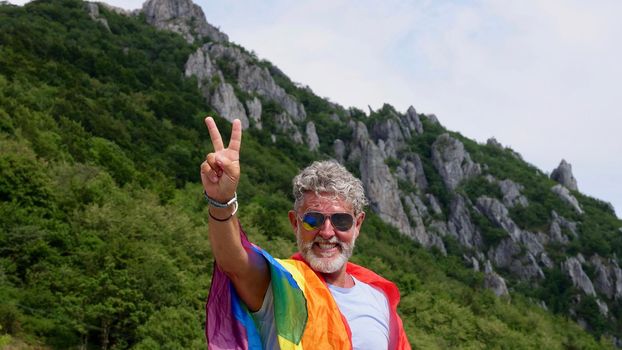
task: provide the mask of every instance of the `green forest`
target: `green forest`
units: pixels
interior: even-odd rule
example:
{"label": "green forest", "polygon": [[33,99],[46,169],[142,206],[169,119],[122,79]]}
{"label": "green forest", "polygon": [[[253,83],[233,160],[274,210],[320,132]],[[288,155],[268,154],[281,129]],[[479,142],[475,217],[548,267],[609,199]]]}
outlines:
{"label": "green forest", "polygon": [[[229,124],[205,103],[195,78],[184,78],[185,59],[202,43],[189,44],[179,35],[149,27],[141,16],[127,17],[100,8],[109,23],[110,31],[89,17],[83,2],[76,0],[33,1],[22,7],[0,3],[0,349],[205,349],[205,303],[214,266],[207,234],[207,206],[202,196],[198,167],[212,146],[203,122],[205,115],[214,115],[223,135],[229,135]],[[369,211],[352,259],[397,283],[403,296],[399,310],[413,349],[592,349],[613,348],[606,334],[616,330],[599,315],[593,300],[580,310],[593,326],[590,334],[561,312],[567,299],[559,297],[573,288],[565,275],[552,275],[547,285],[537,292],[517,284],[509,297],[499,298],[482,286],[483,274],[464,266],[461,256],[424,249]],[[278,113],[280,106],[264,105],[265,130],[250,129],[244,133],[241,153],[242,177],[238,191],[240,220],[250,239],[277,257],[287,257],[297,250],[286,212],[292,208],[291,178],[313,159],[326,159],[333,138],[347,139],[349,135],[327,117],[330,113],[344,114],[345,110],[295,86],[288,78],[275,72],[275,79],[304,105],[310,118],[316,120],[319,134],[327,135],[317,153],[284,139],[270,142],[270,115]],[[604,237],[596,228],[573,243],[569,249],[611,253],[620,252],[620,237]],[[503,172],[517,160],[462,138],[473,157]],[[618,219],[605,211],[599,201],[585,198],[596,226],[607,229],[621,225]],[[542,225],[541,210],[554,200],[547,189],[540,206],[512,214],[526,225]],[[429,132],[410,146],[424,153],[440,130],[430,126]],[[486,184],[472,182],[461,189],[470,196],[486,190]],[[525,182],[538,192],[532,169],[524,170]],[[431,187],[444,199],[438,179],[431,178]],[[548,301],[549,311],[537,305],[536,298]],[[486,239],[495,240],[495,228],[491,226]],[[361,111],[351,110],[352,118],[362,120]]]}

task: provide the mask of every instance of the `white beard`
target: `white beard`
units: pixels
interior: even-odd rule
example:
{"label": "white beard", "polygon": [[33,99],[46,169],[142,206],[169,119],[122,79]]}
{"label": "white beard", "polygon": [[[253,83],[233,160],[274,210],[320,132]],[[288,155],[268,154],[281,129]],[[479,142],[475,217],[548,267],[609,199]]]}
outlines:
{"label": "white beard", "polygon": [[[350,243],[341,242],[336,236],[331,237],[331,239],[327,240],[318,235],[310,242],[306,242],[302,241],[300,231],[297,231],[297,243],[299,251],[305,260],[315,271],[323,273],[333,273],[339,271],[347,262],[352,255],[355,244],[355,239]],[[312,248],[314,243],[332,243],[337,244],[340,250],[340,254],[337,256],[328,258],[316,255]]]}

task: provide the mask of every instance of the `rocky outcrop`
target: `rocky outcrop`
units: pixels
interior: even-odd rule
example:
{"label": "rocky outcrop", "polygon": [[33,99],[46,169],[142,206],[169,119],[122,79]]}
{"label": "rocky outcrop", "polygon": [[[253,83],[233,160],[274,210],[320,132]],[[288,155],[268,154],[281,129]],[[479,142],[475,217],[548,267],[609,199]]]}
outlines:
{"label": "rocky outcrop", "polygon": [[339,163],[344,164],[345,162],[345,155],[346,149],[345,145],[343,141],[339,139],[336,139],[333,143],[333,151],[335,158]]}
{"label": "rocky outcrop", "polygon": [[524,188],[523,186],[512,181],[508,179],[497,182],[501,191],[503,198],[503,204],[508,208],[512,208],[517,205],[524,207],[528,207],[528,199],[520,193]]}
{"label": "rocky outcrop", "polygon": [[253,124],[256,129],[262,130],[263,126],[262,125],[261,117],[262,113],[262,105],[260,100],[256,96],[251,100],[247,100],[246,105],[248,113],[249,118],[253,121]]}
{"label": "rocky outcrop", "polygon": [[361,157],[360,162],[361,179],[373,209],[384,221],[393,225],[401,232],[412,236],[410,225],[401,203],[397,182],[391,173],[383,158],[379,148],[370,140],[364,137],[367,133],[360,130],[365,128],[364,124],[358,122],[358,127],[355,129],[360,132],[356,137],[355,142],[359,149]]}
{"label": "rocky outcrop", "polygon": [[427,120],[428,120],[429,123],[434,124],[440,125],[440,123],[438,119],[435,114],[423,114],[422,116]]}
{"label": "rocky outcrop", "polygon": [[[222,76],[217,67],[212,62],[209,55],[209,45],[204,45],[191,54],[187,60],[185,65],[185,69],[184,73],[186,77],[195,76],[198,81],[199,87],[209,85],[212,79],[217,76],[222,77]],[[224,78],[219,78],[223,81],[224,81]]]}
{"label": "rocky outcrop", "polygon": [[552,211],[551,216],[551,221],[550,225],[549,230],[550,239],[554,242],[565,244],[569,243],[569,238],[564,232],[570,233],[573,237],[577,237],[577,224],[564,218],[560,216],[554,211]]}
{"label": "rocky outcrop", "polygon": [[402,180],[412,184],[420,190],[425,191],[428,186],[428,182],[425,175],[423,166],[422,162],[420,158],[417,154],[409,154],[400,160],[400,164],[397,166],[395,174],[398,178]]}
{"label": "rocky outcrop", "polygon": [[450,209],[449,219],[447,224],[449,233],[463,246],[467,248],[480,248],[483,244],[480,232],[472,222],[467,205],[467,199],[466,199],[460,195],[456,195],[451,202]]}
{"label": "rocky outcrop", "polygon": [[220,116],[232,122],[235,119],[239,119],[242,123],[242,128],[246,129],[249,125],[249,121],[246,115],[244,107],[240,101],[236,97],[233,87],[229,84],[223,82],[216,88],[210,99],[210,103]]}
{"label": "rocky outcrop", "polygon": [[424,130],[423,129],[423,125],[414,107],[410,106],[407,110],[406,114],[400,118],[402,128],[405,132],[407,138],[411,138],[413,136],[413,132],[416,134],[422,134]]}
{"label": "rocky outcrop", "polygon": [[584,213],[582,209],[579,204],[578,200],[572,195],[568,189],[560,184],[552,186],[551,191],[558,195],[560,199],[572,207],[577,213],[582,214]]}
{"label": "rocky outcrop", "polygon": [[385,158],[397,158],[398,150],[403,148],[405,139],[400,126],[397,115],[394,115],[388,119],[383,120],[373,125],[370,135],[373,141],[377,143]]}
{"label": "rocky outcrop", "polygon": [[432,145],[432,160],[436,169],[441,176],[445,185],[448,189],[453,190],[464,180],[472,177],[481,173],[480,166],[472,161],[468,153],[465,151],[464,146],[461,142],[451,137],[449,134],[446,133],[439,136]]}
{"label": "rocky outcrop", "polygon": [[380,139],[378,140],[377,141],[377,145],[380,150],[382,154],[383,158],[387,159],[388,158],[398,158],[398,150],[401,146],[399,145],[394,141],[390,139],[386,141],[382,140],[384,139]]}
{"label": "rocky outcrop", "polygon": [[490,261],[487,261],[484,268],[485,272],[484,281],[484,287],[491,290],[495,295],[500,296],[504,296],[509,295],[508,289],[504,279],[499,275],[493,271]]}
{"label": "rocky outcrop", "polygon": [[[488,254],[488,258],[498,267],[504,268],[508,270],[515,276],[522,280],[526,280],[543,279],[545,276],[535,255],[530,252],[524,253],[519,241],[518,243],[510,238],[506,238],[497,246],[489,250]],[[549,258],[544,255],[544,260]],[[551,264],[548,259],[547,263]]]}
{"label": "rocky outcrop", "polygon": [[265,97],[278,103],[295,121],[303,121],[306,117],[306,113],[303,105],[297,101],[292,96],[288,95],[282,87],[278,86],[270,74],[267,68],[254,65],[245,64],[240,66],[238,72],[238,83],[241,89],[248,93],[254,93]]}
{"label": "rocky outcrop", "polygon": [[192,43],[197,40],[208,38],[213,41],[218,42],[227,42],[229,37],[205,21],[205,16],[201,8],[190,0],[148,0],[143,5],[142,10],[148,23],[158,28],[175,32],[181,34],[188,43]]}
{"label": "rocky outcrop", "polygon": [[610,259],[609,263],[604,259],[597,255],[594,255],[590,260],[593,267],[594,265],[596,276],[595,275],[594,285],[595,289],[600,293],[604,295],[610,300],[615,300],[617,301],[622,299],[622,270],[614,259]]}
{"label": "rocky outcrop", "polygon": [[[385,162],[386,154],[372,140],[365,125],[361,122],[350,121],[350,126],[353,130],[352,141],[349,146],[348,162],[359,162],[359,167],[363,184],[372,209],[386,222],[394,226],[403,234],[409,236],[427,248],[436,247],[444,254],[446,253],[444,245],[439,236],[427,232],[422,219],[427,213],[427,208],[417,196],[413,195],[403,196],[409,215],[407,215],[401,200],[402,195],[397,184],[397,179],[392,175],[388,166]],[[334,142],[336,156],[342,154],[341,142]]]}
{"label": "rocky outcrop", "polygon": [[350,150],[347,160],[349,162],[360,162],[362,154],[362,150],[370,140],[367,128],[364,123],[352,120],[349,122],[349,126],[352,131],[352,141],[349,148]]}
{"label": "rocky outcrop", "polygon": [[551,178],[567,188],[571,190],[577,191],[578,189],[576,180],[572,172],[572,166],[563,159],[562,159],[560,163],[556,169],[554,169],[550,176]]}
{"label": "rocky outcrop", "polygon": [[268,69],[257,65],[251,57],[236,47],[216,43],[206,45],[210,56],[215,60],[221,60],[227,62],[235,73],[237,82],[241,90],[247,93],[262,96],[277,103],[296,121],[303,121],[306,117],[306,113],[303,105],[293,97],[287,94],[283,88],[276,84]]}
{"label": "rocky outcrop", "polygon": [[310,151],[317,151],[319,148],[319,140],[318,136],[316,132],[315,125],[312,121],[308,121],[306,125],[305,131],[307,144],[309,148]]}
{"label": "rocky outcrop", "polygon": [[496,138],[492,137],[493,138],[489,138],[486,143],[487,145],[498,149],[504,149],[503,145],[496,140]]}
{"label": "rocky outcrop", "polygon": [[410,194],[409,196],[411,197],[415,206],[422,217],[426,217],[429,216],[429,212],[427,207],[420,197],[414,194]]}
{"label": "rocky outcrop", "polygon": [[434,195],[430,194],[426,194],[426,198],[428,201],[430,207],[434,214],[439,215],[443,214],[443,212],[441,206],[439,202]]}
{"label": "rocky outcrop", "polygon": [[275,117],[275,121],[277,129],[281,132],[286,135],[294,142],[298,144],[302,144],[304,143],[302,135],[292,120],[287,113],[284,112],[279,114]]}
{"label": "rocky outcrop", "polygon": [[595,296],[596,294],[594,287],[591,280],[584,271],[580,259],[577,257],[569,257],[562,265],[562,270],[566,272],[571,279],[573,283],[573,285],[583,291],[586,295]]}
{"label": "rocky outcrop", "polygon": [[509,268],[517,258],[521,252],[521,248],[517,242],[509,238],[506,238],[500,242],[497,246],[493,248],[488,251],[488,258],[493,262],[495,266],[503,268]]}
{"label": "rocky outcrop", "polygon": [[405,139],[396,115],[395,116],[383,120],[374,124],[371,133],[372,139],[377,143],[379,139],[385,141],[392,140],[398,143],[403,143]]}
{"label": "rocky outcrop", "polygon": [[497,199],[483,196],[477,199],[476,204],[477,207],[492,223],[506,231],[514,241],[520,241],[522,233],[520,229],[509,216],[507,208]]}
{"label": "rocky outcrop", "polygon": [[99,3],[87,2],[85,4],[87,12],[92,20],[101,24],[109,32],[111,31],[108,23],[106,18],[101,16],[100,17],[99,7]]}
{"label": "rocky outcrop", "polygon": [[124,16],[136,16],[140,15],[141,9],[129,10],[119,7],[113,6],[103,2],[98,2],[98,6],[99,5],[109,11]]}
{"label": "rocky outcrop", "polygon": [[415,240],[425,247],[429,248],[434,247],[438,249],[443,255],[447,254],[443,241],[440,237],[431,233],[427,232],[422,219],[427,215],[427,208],[416,195],[412,194],[404,197],[404,203],[408,213],[408,217],[411,224],[411,234]]}
{"label": "rocky outcrop", "polygon": [[445,222],[437,220],[430,222],[427,227],[428,232],[435,235],[439,237],[442,237],[450,235],[447,225]]}
{"label": "rocky outcrop", "polygon": [[[293,141],[301,144],[302,137],[299,130],[294,130],[295,126],[291,119],[302,121],[306,116],[304,107],[291,96],[286,93],[284,89],[277,85],[266,68],[262,68],[253,64],[251,58],[237,47],[232,47],[216,43],[209,43],[202,46],[190,55],[185,65],[185,73],[187,77],[193,76],[197,77],[198,83],[209,103],[213,104],[214,98],[221,104],[213,107],[227,119],[233,118],[224,115],[222,111],[233,111],[241,115],[238,105],[230,99],[231,103],[222,102],[224,92],[222,85],[225,79],[222,73],[214,62],[216,60],[222,60],[233,66],[234,70],[237,74],[236,82],[243,91],[252,95],[260,95],[281,105],[289,116],[279,116],[277,122],[285,120],[285,125],[278,126],[281,131],[291,132]],[[253,125],[259,129],[264,128],[261,121],[262,107],[261,102],[256,96],[247,101],[246,104],[250,118],[254,121]],[[210,87],[215,79],[221,84],[212,92]],[[250,124],[244,110],[245,123],[246,127]],[[217,92],[222,96],[214,96]],[[229,109],[222,107],[229,105]]]}

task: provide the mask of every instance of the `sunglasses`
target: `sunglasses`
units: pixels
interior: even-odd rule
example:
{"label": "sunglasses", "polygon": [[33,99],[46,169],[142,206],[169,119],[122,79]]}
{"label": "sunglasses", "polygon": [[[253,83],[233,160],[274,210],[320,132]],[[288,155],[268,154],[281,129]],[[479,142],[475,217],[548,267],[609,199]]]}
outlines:
{"label": "sunglasses", "polygon": [[327,217],[330,218],[331,223],[334,228],[340,231],[347,231],[353,226],[354,220],[353,216],[348,213],[339,213],[325,214],[318,212],[310,211],[305,213],[301,219],[303,228],[308,231],[318,230],[323,224]]}

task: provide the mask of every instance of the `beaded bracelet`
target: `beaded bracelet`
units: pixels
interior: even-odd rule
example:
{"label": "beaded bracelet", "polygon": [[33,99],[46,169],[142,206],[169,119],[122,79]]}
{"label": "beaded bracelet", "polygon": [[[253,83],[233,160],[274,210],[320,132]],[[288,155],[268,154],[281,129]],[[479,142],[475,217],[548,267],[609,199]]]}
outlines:
{"label": "beaded bracelet", "polygon": [[234,192],[234,196],[228,201],[224,203],[223,202],[219,202],[209,196],[205,190],[204,192],[204,196],[206,200],[207,200],[209,204],[217,208],[226,208],[237,202],[237,192]]}

